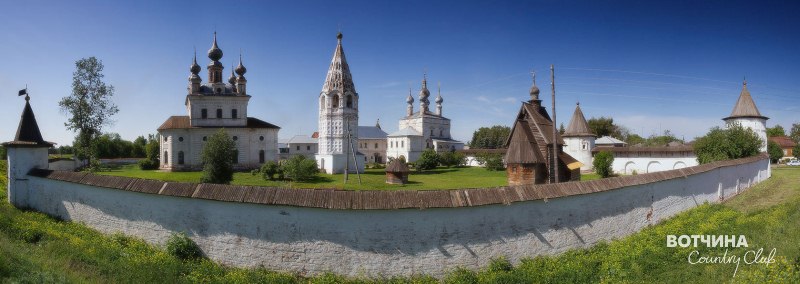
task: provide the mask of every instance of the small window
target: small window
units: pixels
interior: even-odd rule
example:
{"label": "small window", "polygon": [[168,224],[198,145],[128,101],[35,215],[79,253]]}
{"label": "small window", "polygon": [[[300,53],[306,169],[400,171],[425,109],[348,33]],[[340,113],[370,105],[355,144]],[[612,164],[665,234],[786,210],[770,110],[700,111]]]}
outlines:
{"label": "small window", "polygon": [[207,137],[205,135],[202,139],[202,141],[207,141]]}
{"label": "small window", "polygon": [[164,136],[163,139],[164,137],[164,141],[165,143],[168,142],[168,136]]}
{"label": "small window", "polygon": [[216,91],[216,93],[222,93],[222,89],[221,88],[217,88]]}
{"label": "small window", "polygon": [[351,108],[353,107],[353,103],[352,96],[348,95],[346,99],[346,106],[347,108]]}
{"label": "small window", "polygon": [[401,147],[406,147],[404,145],[404,141],[401,141]]}
{"label": "small window", "polygon": [[433,136],[433,129],[430,129],[430,136]]}
{"label": "small window", "polygon": [[207,108],[206,110],[205,108],[201,110],[201,118],[204,119],[208,118],[208,113]]}
{"label": "small window", "polygon": [[439,135],[440,137],[443,136],[443,130],[440,129]]}
{"label": "small window", "polygon": [[264,150],[260,150],[259,153],[259,163],[265,163],[265,152]]}
{"label": "small window", "polygon": [[239,162],[239,152],[238,150],[234,150],[233,161],[234,164],[238,164]]}
{"label": "small window", "polygon": [[259,139],[260,141],[264,141],[264,136],[260,136]]}
{"label": "small window", "polygon": [[223,113],[222,109],[217,109],[216,114],[216,118],[221,119],[223,115]]}
{"label": "small window", "polygon": [[311,150],[311,146],[309,145],[307,145],[307,150],[310,151]]}
{"label": "small window", "polygon": [[232,139],[233,141],[237,141],[238,140],[238,136],[233,136]]}
{"label": "small window", "polygon": [[184,138],[183,140],[183,137],[179,137],[178,141],[179,139],[179,142],[183,142]]}
{"label": "small window", "polygon": [[163,156],[165,166],[167,164],[169,164],[169,158],[168,153],[169,152],[165,151]]}
{"label": "small window", "polygon": [[179,165],[183,165],[184,163],[184,153],[183,151],[179,151],[178,156],[178,163]]}
{"label": "small window", "polygon": [[298,144],[296,147],[297,152],[298,151],[300,150],[300,146]]}
{"label": "small window", "polygon": [[238,117],[238,110],[236,109],[232,109],[231,112],[231,116],[233,119],[237,119]]}
{"label": "small window", "polygon": [[378,149],[378,143],[375,143],[374,146],[375,149]]}

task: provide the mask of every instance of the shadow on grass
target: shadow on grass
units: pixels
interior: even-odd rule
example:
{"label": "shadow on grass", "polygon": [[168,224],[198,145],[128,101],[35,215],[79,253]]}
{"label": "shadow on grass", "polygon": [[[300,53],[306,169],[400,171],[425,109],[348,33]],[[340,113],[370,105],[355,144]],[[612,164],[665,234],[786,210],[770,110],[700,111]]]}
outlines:
{"label": "shadow on grass", "polygon": [[413,170],[409,173],[412,175],[430,175],[441,174],[458,171],[458,169],[456,168],[438,168],[433,170],[421,171]]}

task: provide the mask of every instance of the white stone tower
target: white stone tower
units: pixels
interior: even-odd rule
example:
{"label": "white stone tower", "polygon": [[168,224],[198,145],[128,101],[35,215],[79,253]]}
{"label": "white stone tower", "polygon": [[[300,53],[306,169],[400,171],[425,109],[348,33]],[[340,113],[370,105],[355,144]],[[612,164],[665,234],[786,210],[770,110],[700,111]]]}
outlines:
{"label": "white stone tower", "polygon": [[14,206],[20,208],[30,207],[33,201],[29,200],[29,195],[28,172],[33,169],[48,169],[48,148],[52,147],[54,143],[44,141],[40,132],[35,116],[29,103],[30,99],[25,89],[24,93],[26,102],[14,140],[1,144],[7,148],[8,162],[8,200]]}
{"label": "white stone tower", "polygon": [[755,132],[762,141],[761,152],[767,152],[767,145],[766,122],[769,118],[761,115],[754,102],[747,88],[746,79],[743,83],[743,87],[739,97],[730,116],[723,118],[727,125],[735,124],[737,123],[744,127],[751,129]]}
{"label": "white stone tower", "polygon": [[327,173],[343,173],[347,168],[349,172],[364,172],[364,158],[362,154],[357,152],[358,138],[358,101],[359,97],[354,86],[353,80],[345,56],[342,45],[342,34],[338,33],[337,38],[338,42],[319,98],[319,128],[318,151],[316,158],[319,167]]}
{"label": "white stone tower", "polygon": [[595,142],[596,136],[591,131],[586,120],[579,103],[576,103],[576,108],[567,128],[562,135],[565,145],[564,151],[571,156],[583,164],[581,167],[581,171],[589,171],[593,168],[591,151],[595,146]]}

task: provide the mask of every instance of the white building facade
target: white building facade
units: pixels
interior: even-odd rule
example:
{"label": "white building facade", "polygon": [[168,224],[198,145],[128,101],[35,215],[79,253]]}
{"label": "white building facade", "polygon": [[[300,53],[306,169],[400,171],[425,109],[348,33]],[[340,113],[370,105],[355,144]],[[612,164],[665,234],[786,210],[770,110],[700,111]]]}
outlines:
{"label": "white building facade", "polygon": [[337,38],[338,42],[321,92],[318,99],[319,105],[318,129],[319,133],[318,143],[319,148],[315,158],[321,171],[331,174],[349,172],[364,172],[364,156],[357,151],[358,141],[358,102],[359,98],[345,56],[342,45],[342,34],[338,33]]}
{"label": "white building facade", "polygon": [[387,133],[382,130],[379,122],[374,126],[359,126],[358,135],[358,152],[363,153],[364,161],[368,163],[375,163],[382,164],[387,163],[386,157],[387,147]]}
{"label": "white building facade", "polygon": [[414,99],[410,92],[406,100],[407,104],[407,116],[399,120],[399,130],[387,136],[387,157],[398,158],[404,158],[408,162],[412,162],[416,161],[425,149],[433,149],[439,152],[460,150],[464,148],[464,143],[453,139],[450,134],[451,120],[443,116],[442,107],[443,100],[440,89],[436,99],[435,98],[436,108],[435,113],[429,110],[429,100],[430,92],[427,87],[427,79],[425,75],[422,81],[421,89],[419,94],[420,108],[419,112],[414,112],[413,108]]}
{"label": "white building facade", "polygon": [[246,71],[240,55],[238,66],[232,71],[227,83],[222,81],[222,72],[224,68],[220,62],[223,52],[218,46],[215,33],[212,47],[207,54],[211,61],[208,65],[208,83],[202,84],[198,74],[202,70],[197,63],[196,55],[190,68],[189,86],[185,104],[189,116],[171,116],[158,129],[160,137],[160,169],[177,171],[186,170],[199,170],[202,166],[201,156],[202,150],[209,137],[223,129],[237,145],[233,159],[235,169],[257,168],[264,162],[277,159],[277,140],[279,127],[259,119],[247,116],[248,103],[251,97],[246,90],[247,81],[244,75]]}

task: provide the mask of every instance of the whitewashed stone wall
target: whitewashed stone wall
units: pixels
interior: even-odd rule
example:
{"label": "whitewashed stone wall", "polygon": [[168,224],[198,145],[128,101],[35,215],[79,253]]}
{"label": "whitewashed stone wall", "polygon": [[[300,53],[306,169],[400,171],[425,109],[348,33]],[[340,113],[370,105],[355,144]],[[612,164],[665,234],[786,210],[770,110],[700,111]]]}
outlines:
{"label": "whitewashed stone wall", "polygon": [[716,202],[728,198],[769,177],[769,165],[767,160],[720,168],[682,178],[588,194],[499,205],[454,208],[381,210],[338,210],[225,202],[210,200],[165,196],[102,188],[30,176],[27,187],[15,189],[24,192],[29,206],[39,211],[68,220],[82,223],[106,233],[120,232],[142,238],[150,243],[163,244],[172,232],[187,232],[211,259],[227,265],[253,267],[262,265],[270,269],[313,275],[328,271],[349,276],[380,276],[423,274],[441,276],[457,267],[475,269],[486,266],[492,257],[506,256],[515,263],[524,257],[556,254],[570,249],[590,246],[600,241],[623,237],[678,213],[706,202]]}

